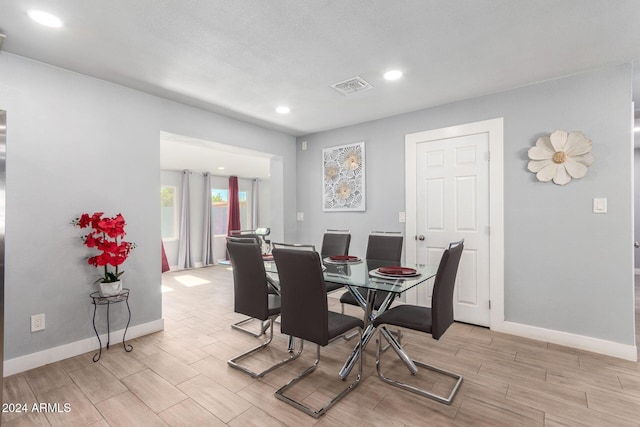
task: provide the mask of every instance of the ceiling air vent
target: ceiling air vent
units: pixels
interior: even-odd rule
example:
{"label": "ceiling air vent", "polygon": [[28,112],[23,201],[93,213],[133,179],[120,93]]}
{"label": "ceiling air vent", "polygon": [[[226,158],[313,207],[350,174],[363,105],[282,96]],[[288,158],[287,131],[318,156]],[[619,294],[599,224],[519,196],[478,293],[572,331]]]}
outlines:
{"label": "ceiling air vent", "polygon": [[350,95],[354,93],[368,90],[372,88],[370,84],[360,77],[358,76],[330,85],[333,88],[344,95]]}

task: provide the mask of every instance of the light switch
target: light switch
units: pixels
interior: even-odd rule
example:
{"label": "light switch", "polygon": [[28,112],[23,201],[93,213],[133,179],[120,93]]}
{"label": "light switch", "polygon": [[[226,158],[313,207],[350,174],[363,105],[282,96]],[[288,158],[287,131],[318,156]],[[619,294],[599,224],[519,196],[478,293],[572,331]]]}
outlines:
{"label": "light switch", "polygon": [[406,216],[405,212],[399,212],[399,222],[401,223],[405,223],[406,221]]}
{"label": "light switch", "polygon": [[607,213],[607,198],[594,198],[593,201],[593,213],[599,214],[603,214]]}
{"label": "light switch", "polygon": [[297,221],[303,221],[304,219],[304,213],[302,212],[297,212]]}

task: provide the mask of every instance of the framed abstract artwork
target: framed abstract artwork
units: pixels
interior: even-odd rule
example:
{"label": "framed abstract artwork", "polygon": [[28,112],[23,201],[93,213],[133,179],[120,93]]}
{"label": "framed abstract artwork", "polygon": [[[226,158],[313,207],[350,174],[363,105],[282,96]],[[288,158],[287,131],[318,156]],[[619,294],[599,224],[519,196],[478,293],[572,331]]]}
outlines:
{"label": "framed abstract artwork", "polygon": [[365,142],[358,142],[324,149],[322,154],[323,186],[323,211],[365,211]]}

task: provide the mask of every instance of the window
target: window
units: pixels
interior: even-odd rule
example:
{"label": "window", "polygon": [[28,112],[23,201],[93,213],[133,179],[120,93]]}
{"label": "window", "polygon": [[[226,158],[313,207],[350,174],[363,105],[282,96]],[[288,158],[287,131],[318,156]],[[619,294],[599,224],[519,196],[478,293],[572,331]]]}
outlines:
{"label": "window", "polygon": [[[212,210],[213,232],[214,235],[227,235],[228,213],[228,189],[212,189]],[[251,228],[251,219],[250,217],[251,211],[248,203],[246,191],[239,191],[240,215],[241,229],[247,229]]]}
{"label": "window", "polygon": [[176,186],[161,186],[161,235],[163,240],[173,240],[177,239],[177,217]]}

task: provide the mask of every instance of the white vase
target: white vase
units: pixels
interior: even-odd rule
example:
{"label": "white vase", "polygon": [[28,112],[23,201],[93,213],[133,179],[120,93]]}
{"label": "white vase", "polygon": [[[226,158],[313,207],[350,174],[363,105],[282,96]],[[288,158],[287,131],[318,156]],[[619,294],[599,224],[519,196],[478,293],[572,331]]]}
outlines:
{"label": "white vase", "polygon": [[117,295],[122,292],[122,280],[114,282],[108,283],[98,282],[100,296],[105,297]]}

